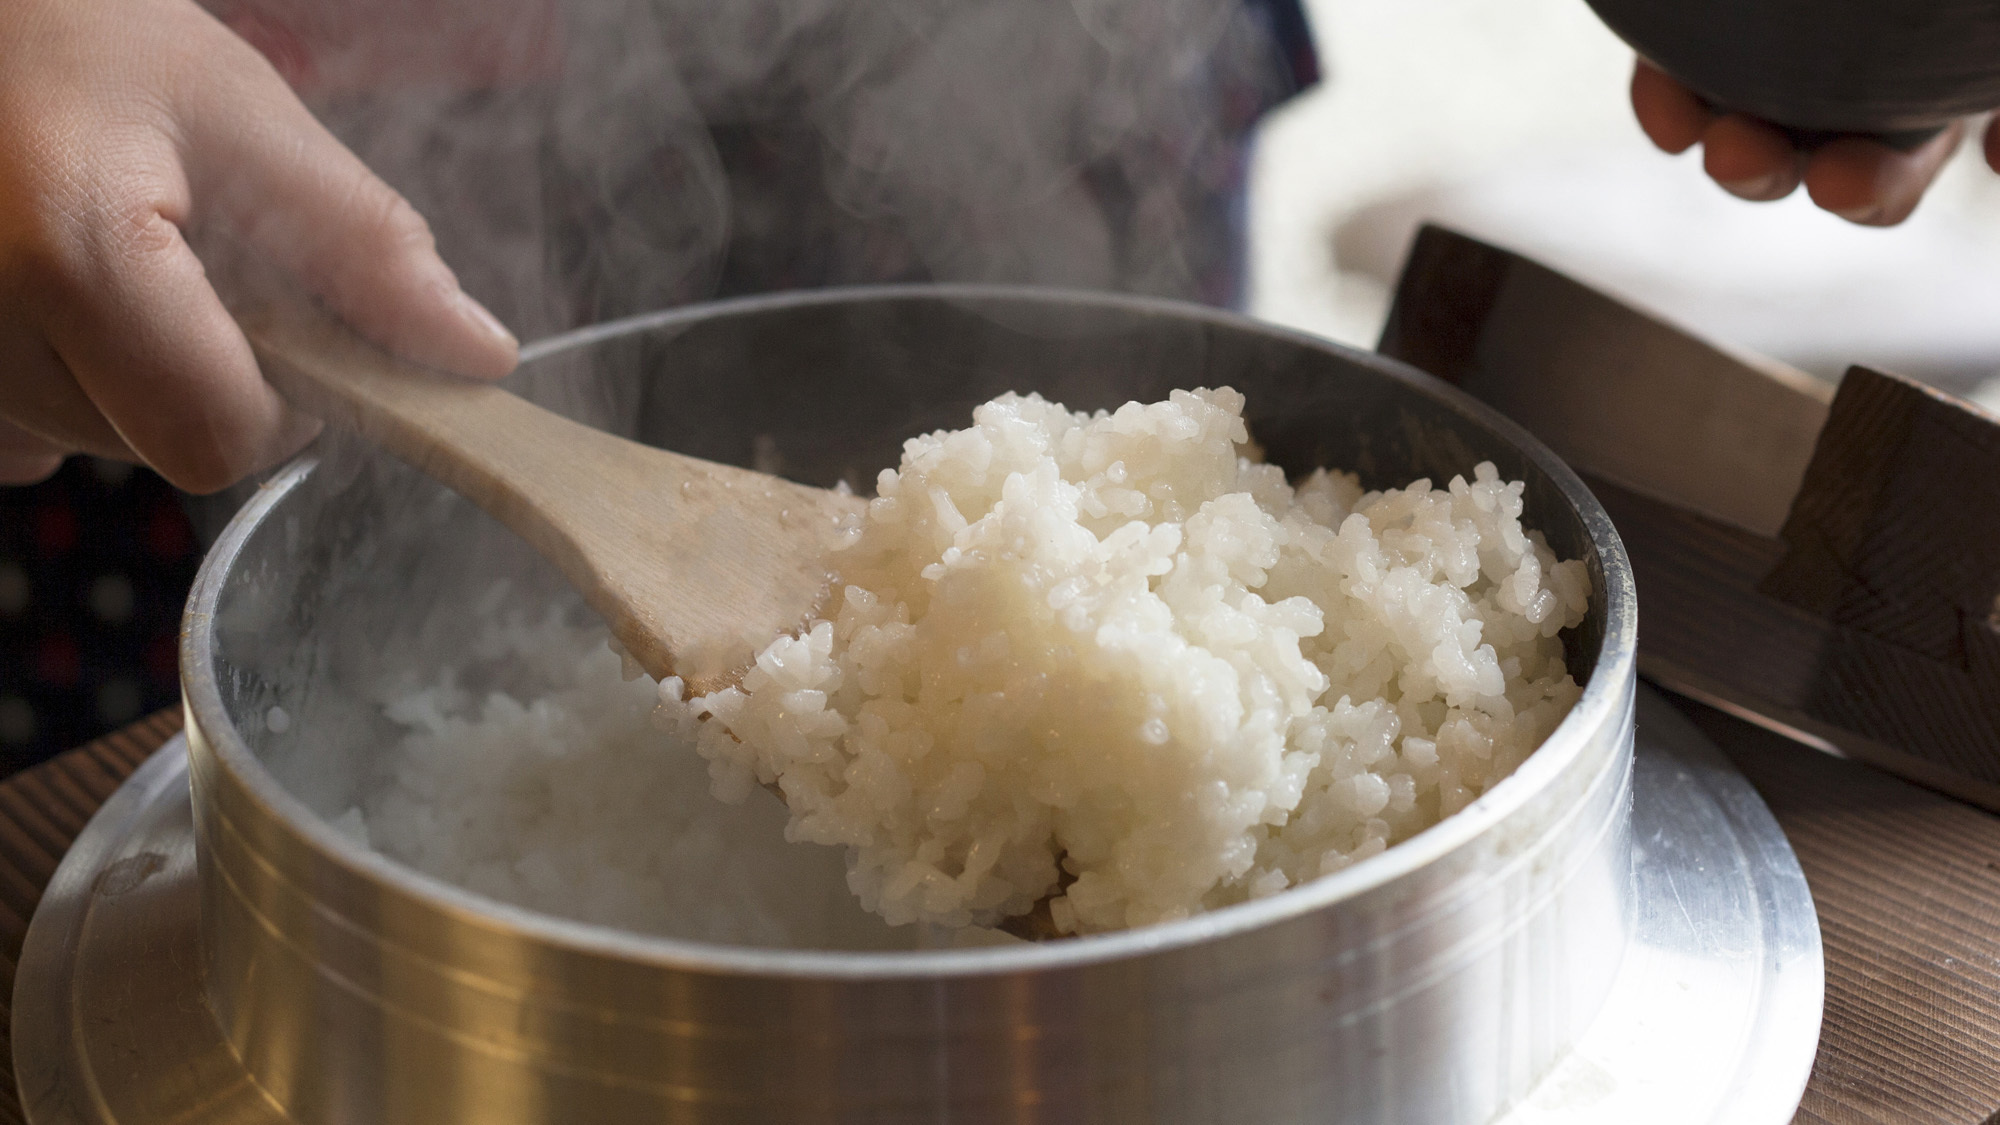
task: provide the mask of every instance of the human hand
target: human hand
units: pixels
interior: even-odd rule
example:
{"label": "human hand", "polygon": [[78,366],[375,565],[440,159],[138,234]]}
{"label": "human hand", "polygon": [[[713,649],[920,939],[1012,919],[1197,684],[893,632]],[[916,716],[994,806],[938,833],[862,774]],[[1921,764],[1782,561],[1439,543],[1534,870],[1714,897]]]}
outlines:
{"label": "human hand", "polygon": [[66,454],[82,452],[148,464],[184,490],[212,492],[289,455],[316,432],[318,423],[291,410],[263,380],[247,344],[187,239],[196,230],[229,238],[236,248],[319,299],[363,334],[410,359],[471,376],[497,378],[515,366],[515,339],[462,289],[436,253],[424,219],[318,124],[261,55],[188,0],[9,0],[0,6],[0,484],[31,482],[52,473]]}
{"label": "human hand", "polygon": [[[1816,205],[1859,225],[1895,226],[1909,216],[1963,136],[1964,122],[1956,123],[1909,153],[1863,137],[1839,137],[1808,154],[1797,151],[1778,128],[1742,114],[1717,114],[1686,88],[1642,59],[1637,62],[1631,85],[1631,102],[1642,128],[1657,147],[1674,154],[1701,143],[1706,172],[1729,192],[1752,202],[1782,199],[1803,183]],[[2000,172],[2000,118],[1984,134],[1987,162]]]}

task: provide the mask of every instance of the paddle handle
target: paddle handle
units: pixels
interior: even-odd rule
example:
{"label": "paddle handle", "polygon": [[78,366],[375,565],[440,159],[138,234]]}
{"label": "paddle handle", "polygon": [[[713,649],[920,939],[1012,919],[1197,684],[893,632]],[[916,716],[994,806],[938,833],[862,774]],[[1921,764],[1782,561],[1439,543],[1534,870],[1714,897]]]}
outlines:
{"label": "paddle handle", "polygon": [[635,660],[657,679],[679,674],[692,689],[709,692],[732,682],[763,642],[807,625],[832,591],[827,559],[842,521],[856,516],[866,501],[635,443],[546,411],[493,384],[453,377],[389,356],[316,309],[291,305],[266,308],[238,317],[269,382],[298,408],[349,428],[484,508],[556,565],[607,623]]}

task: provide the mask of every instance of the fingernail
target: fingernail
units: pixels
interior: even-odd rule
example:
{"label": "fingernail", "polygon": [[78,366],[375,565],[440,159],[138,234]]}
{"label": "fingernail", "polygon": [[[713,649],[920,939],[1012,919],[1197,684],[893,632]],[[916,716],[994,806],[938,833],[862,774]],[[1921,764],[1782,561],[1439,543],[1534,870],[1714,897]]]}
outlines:
{"label": "fingernail", "polygon": [[465,319],[475,324],[495,341],[509,348],[518,348],[518,340],[490,311],[461,289],[456,291],[454,302],[458,310]]}
{"label": "fingernail", "polygon": [[1779,172],[1774,172],[1763,176],[1752,179],[1722,182],[1722,186],[1734,195],[1748,199],[1761,201],[1777,193],[1784,183],[1785,175]]}
{"label": "fingernail", "polygon": [[1858,225],[1873,225],[1879,222],[1885,214],[1885,208],[1880,204],[1870,204],[1863,206],[1834,212],[1840,217]]}

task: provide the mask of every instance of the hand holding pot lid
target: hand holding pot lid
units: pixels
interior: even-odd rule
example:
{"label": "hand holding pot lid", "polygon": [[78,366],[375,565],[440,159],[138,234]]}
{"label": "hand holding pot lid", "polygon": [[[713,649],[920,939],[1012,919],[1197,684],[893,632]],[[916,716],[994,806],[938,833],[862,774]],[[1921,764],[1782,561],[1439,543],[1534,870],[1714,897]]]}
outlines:
{"label": "hand holding pot lid", "polygon": [[[1631,97],[1641,125],[1660,148],[1676,154],[1700,142],[1709,174],[1738,197],[1758,201],[1782,198],[1803,183],[1819,206],[1859,224],[1892,225],[1907,217],[1957,144],[1966,118],[2000,106],[2000,7],[1954,0],[1918,0],[1892,4],[1858,0],[1805,4],[1760,0],[1746,2],[1590,0],[1600,16],[1640,54]],[[2000,169],[2000,131],[1988,130],[1988,161]]]}

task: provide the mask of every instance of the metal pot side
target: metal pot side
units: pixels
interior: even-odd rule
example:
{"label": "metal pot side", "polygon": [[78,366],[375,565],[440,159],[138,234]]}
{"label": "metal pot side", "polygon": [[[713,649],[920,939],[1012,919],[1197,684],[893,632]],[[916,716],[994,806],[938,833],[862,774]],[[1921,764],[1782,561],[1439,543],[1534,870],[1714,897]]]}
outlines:
{"label": "metal pot side", "polygon": [[[206,562],[191,598],[183,651],[207,1000],[256,1083],[296,1121],[317,1123],[1098,1121],[1117,1122],[1485,1122],[1526,1092],[1597,1013],[1631,932],[1629,830],[1636,609],[1627,561],[1607,517],[1573,474],[1517,427],[1440,383],[1394,362],[1213,311],[1142,299],[982,287],[834,290],[692,308],[581,333],[531,351],[543,383],[609,384],[590,400],[646,440],[745,465],[775,436],[789,475],[818,484],[891,464],[902,437],[964,420],[971,406],[1005,389],[1036,390],[1082,409],[1226,382],[1249,395],[1252,431],[1285,467],[1352,466],[1374,485],[1467,472],[1481,458],[1528,482],[1529,517],[1561,554],[1587,558],[1594,580],[1593,614],[1569,648],[1585,697],[1514,777],[1435,829],[1343,872],[1278,896],[1164,926],[1038,946],[904,953],[742,949],[643,937],[532,914],[456,889],[354,847],[281,786],[257,755],[261,715],[316,630],[404,587],[395,558],[353,534],[374,509],[353,499],[355,473],[304,459],[285,470],[239,516]],[[387,464],[369,466],[443,511],[454,503]],[[477,552],[418,543],[426,557]]]}

